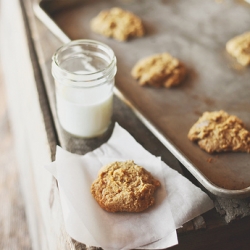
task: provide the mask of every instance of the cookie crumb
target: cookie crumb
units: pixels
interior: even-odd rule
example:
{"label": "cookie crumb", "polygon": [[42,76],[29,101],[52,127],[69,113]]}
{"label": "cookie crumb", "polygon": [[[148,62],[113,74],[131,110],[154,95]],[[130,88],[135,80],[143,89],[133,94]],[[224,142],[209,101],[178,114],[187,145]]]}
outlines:
{"label": "cookie crumb", "polygon": [[213,159],[214,158],[208,158],[207,161],[208,163],[212,163]]}

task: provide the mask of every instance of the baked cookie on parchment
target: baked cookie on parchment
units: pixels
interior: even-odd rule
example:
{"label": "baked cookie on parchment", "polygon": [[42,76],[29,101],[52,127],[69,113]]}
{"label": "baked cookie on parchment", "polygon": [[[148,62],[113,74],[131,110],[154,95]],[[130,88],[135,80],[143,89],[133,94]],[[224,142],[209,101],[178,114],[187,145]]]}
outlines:
{"label": "baked cookie on parchment", "polygon": [[204,112],[202,116],[198,120],[191,128],[188,134],[188,138],[192,141],[197,142],[200,147],[208,153],[228,151],[233,151],[250,152],[250,131],[246,130],[243,122],[237,117],[233,115],[230,115],[224,111],[220,111],[208,112]]}
{"label": "baked cookie on parchment", "polygon": [[107,37],[111,37],[117,40],[121,41],[125,41],[133,37],[142,37],[144,34],[144,28],[141,19],[132,13],[124,10],[120,8],[115,7],[108,10],[104,10],[99,13],[96,17],[92,19],[90,24],[93,31]]}
{"label": "baked cookie on parchment", "polygon": [[236,59],[241,65],[246,66],[250,64],[250,32],[247,32],[235,37],[230,40],[226,43],[226,49],[229,54],[236,58]]}
{"label": "baked cookie on parchment", "polygon": [[162,53],[160,54],[156,54],[142,59],[136,63],[131,72],[132,77],[138,80],[140,85],[148,85],[158,87],[164,87],[169,88],[180,84],[186,75],[186,67],[177,59],[167,53]]}
{"label": "baked cookie on parchment", "polygon": [[150,173],[143,168],[137,165],[132,161],[125,161],[123,162],[114,162],[107,165],[101,168],[99,172],[98,177],[92,184],[91,188],[91,192],[93,196],[101,207],[105,210],[109,212],[139,212],[143,211],[154,204],[155,200],[154,198],[154,194],[157,188],[161,185],[159,181],[154,178]]}

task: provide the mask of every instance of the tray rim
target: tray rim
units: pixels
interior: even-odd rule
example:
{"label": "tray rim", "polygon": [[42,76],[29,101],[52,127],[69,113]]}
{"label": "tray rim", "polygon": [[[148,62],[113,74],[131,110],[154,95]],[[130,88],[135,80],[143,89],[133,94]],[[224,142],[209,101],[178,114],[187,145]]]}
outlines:
{"label": "tray rim", "polygon": [[[159,131],[126,97],[119,90],[115,85],[114,90],[114,94],[121,100],[130,107],[135,114],[140,120],[154,135],[177,159],[195,178],[200,184],[206,188],[206,190],[215,195],[224,198],[238,198],[242,199],[250,196],[250,186],[243,189],[233,190],[220,187],[211,182],[201,171],[193,165],[177,147],[172,144],[170,140]],[[36,16],[56,37],[64,43],[70,42],[71,40],[66,34],[56,23],[50,16],[42,6],[41,6],[44,0],[40,0],[39,2],[33,2],[33,9]]]}

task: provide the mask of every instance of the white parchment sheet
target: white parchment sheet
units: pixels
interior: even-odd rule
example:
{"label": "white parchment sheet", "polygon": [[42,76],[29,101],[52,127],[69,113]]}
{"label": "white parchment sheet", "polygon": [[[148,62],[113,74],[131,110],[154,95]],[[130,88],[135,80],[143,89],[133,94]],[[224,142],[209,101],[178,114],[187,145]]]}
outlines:
{"label": "white parchment sheet", "polygon": [[[72,238],[87,245],[98,246],[108,250],[129,249],[137,248],[150,249],[160,249],[169,247],[178,243],[176,229],[180,227],[186,222],[207,211],[213,208],[213,203],[208,196],[184,177],[161,161],[160,157],[154,156],[147,151],[139,144],[135,140],[129,133],[116,123],[111,138],[99,148],[82,156],[70,153],[57,146],[56,160],[46,166],[58,181],[60,195],[66,230]],[[135,163],[145,168],[157,179],[161,182],[161,187],[156,192],[156,200],[153,206],[141,213],[110,213],[103,210],[91,195],[90,190],[91,184],[97,177],[99,169],[104,165],[114,161],[124,161],[133,159]]]}

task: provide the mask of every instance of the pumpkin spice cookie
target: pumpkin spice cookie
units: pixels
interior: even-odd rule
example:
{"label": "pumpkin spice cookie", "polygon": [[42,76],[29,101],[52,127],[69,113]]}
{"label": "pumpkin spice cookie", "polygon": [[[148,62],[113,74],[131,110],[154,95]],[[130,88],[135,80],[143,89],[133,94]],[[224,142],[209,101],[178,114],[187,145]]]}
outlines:
{"label": "pumpkin spice cookie", "polygon": [[233,115],[230,115],[224,111],[216,111],[212,112],[204,112],[202,116],[198,120],[191,128],[188,134],[188,137],[191,141],[198,142],[198,145],[204,150],[209,153],[218,152],[229,151],[233,151],[250,152],[250,132],[246,130],[244,125],[242,121],[237,117]]}
{"label": "pumpkin spice cookie", "polygon": [[144,28],[141,19],[132,13],[116,7],[109,10],[105,10],[100,12],[96,17],[91,20],[91,29],[95,32],[103,35],[107,37],[111,37],[117,40],[121,41],[125,41],[132,37],[142,37],[144,34]]}
{"label": "pumpkin spice cookie", "polygon": [[148,85],[158,87],[164,87],[169,88],[177,85],[181,83],[181,82],[185,77],[186,73],[186,69],[184,65],[177,59],[173,57],[167,53],[160,54],[156,54],[143,59],[136,63],[131,72],[132,77],[139,81],[140,85]]}
{"label": "pumpkin spice cookie", "polygon": [[137,165],[132,161],[127,161],[123,162],[114,162],[103,167],[99,172],[98,177],[92,184],[91,188],[91,192],[93,196],[101,207],[105,210],[109,212],[140,212],[145,210],[150,206],[154,204],[155,200],[153,195],[156,190],[160,185],[159,181],[153,178],[151,174],[143,168]]}
{"label": "pumpkin spice cookie", "polygon": [[247,32],[243,34],[233,38],[227,42],[226,47],[227,52],[231,55],[236,58],[239,63],[244,66],[246,66],[250,64],[250,32]]}

